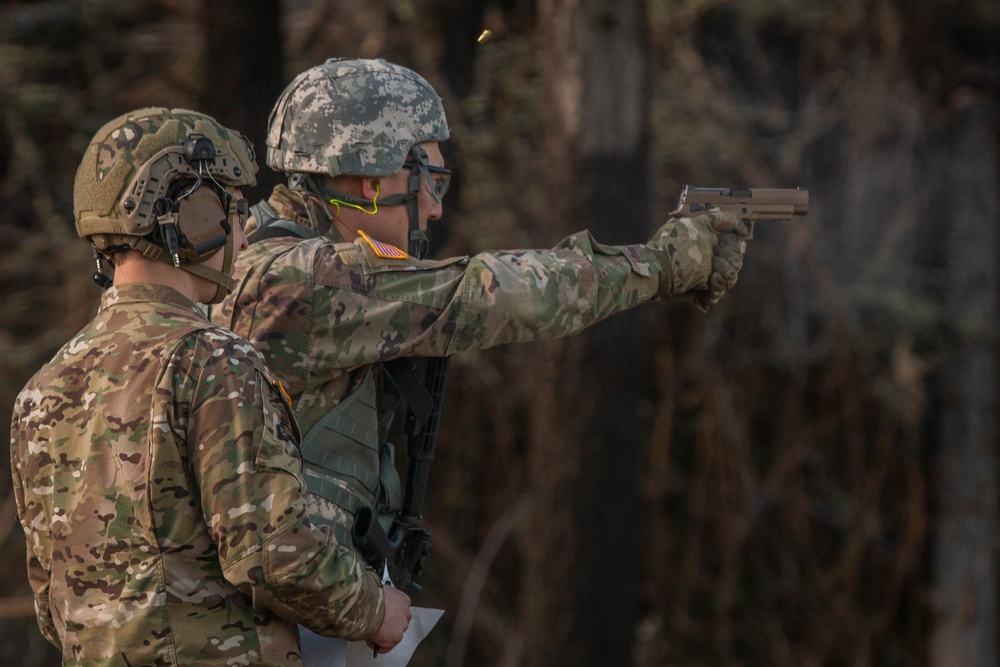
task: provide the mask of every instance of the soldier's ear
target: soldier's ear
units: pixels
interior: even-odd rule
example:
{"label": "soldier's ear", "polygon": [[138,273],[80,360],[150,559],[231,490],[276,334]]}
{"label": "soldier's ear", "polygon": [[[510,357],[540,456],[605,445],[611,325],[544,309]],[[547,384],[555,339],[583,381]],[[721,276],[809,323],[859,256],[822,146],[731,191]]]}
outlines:
{"label": "soldier's ear", "polygon": [[365,199],[374,201],[379,194],[380,190],[380,183],[377,178],[363,177],[362,180],[362,192]]}

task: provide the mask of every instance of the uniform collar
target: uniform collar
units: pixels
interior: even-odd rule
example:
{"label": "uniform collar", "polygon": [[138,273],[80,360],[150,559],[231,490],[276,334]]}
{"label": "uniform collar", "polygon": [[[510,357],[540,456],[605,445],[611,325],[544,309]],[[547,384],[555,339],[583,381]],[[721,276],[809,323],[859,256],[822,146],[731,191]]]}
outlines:
{"label": "uniform collar", "polygon": [[344,241],[332,222],[332,217],[326,205],[319,199],[313,195],[297,189],[293,190],[283,185],[278,185],[273,190],[268,202],[275,210],[280,218],[289,220],[313,230],[317,233],[336,242]]}
{"label": "uniform collar", "polygon": [[155,302],[169,305],[198,314],[203,314],[198,305],[176,290],[168,286],[148,283],[126,283],[121,285],[113,286],[104,292],[101,299],[100,311],[121,304],[148,302]]}

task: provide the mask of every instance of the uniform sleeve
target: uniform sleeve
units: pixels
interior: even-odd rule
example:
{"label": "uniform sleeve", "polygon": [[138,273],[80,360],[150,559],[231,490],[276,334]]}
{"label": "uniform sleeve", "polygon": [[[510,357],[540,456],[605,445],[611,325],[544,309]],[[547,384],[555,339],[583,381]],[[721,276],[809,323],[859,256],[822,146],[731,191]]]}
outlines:
{"label": "uniform sleeve", "polygon": [[646,246],[607,246],[597,243],[588,232],[567,237],[553,249],[488,253],[438,262],[379,258],[362,239],[345,249],[343,244],[327,247],[328,253],[319,253],[314,263],[313,328],[314,360],[331,361],[339,366],[359,366],[399,356],[440,356],[499,344],[569,336],[610,316],[656,297],[660,264]]}
{"label": "uniform sleeve", "polygon": [[[32,470],[23,470],[24,462],[22,453],[27,446],[30,436],[22,426],[20,416],[25,408],[30,409],[30,398],[31,390],[29,386],[16,400],[11,426],[11,462],[13,490],[18,518],[26,536],[26,554],[28,579],[33,591],[37,622],[42,635],[58,649],[62,651],[61,642],[55,628],[50,610],[49,599],[51,572],[47,564],[46,549],[38,542],[46,532],[38,529],[48,523],[48,514],[43,507],[27,507],[24,488],[25,476],[30,477]],[[28,457],[29,465],[32,458]]]}
{"label": "uniform sleeve", "polygon": [[380,581],[353,552],[339,544],[326,528],[319,528],[309,521],[304,499],[305,488],[298,449],[298,433],[276,383],[269,376],[254,349],[231,334],[200,333],[207,348],[194,356],[208,360],[194,372],[195,385],[188,421],[188,442],[192,468],[198,483],[205,521],[217,547],[225,578],[252,599],[255,608],[265,608],[290,621],[300,623],[321,634],[354,639],[368,638],[379,629],[385,612]]}

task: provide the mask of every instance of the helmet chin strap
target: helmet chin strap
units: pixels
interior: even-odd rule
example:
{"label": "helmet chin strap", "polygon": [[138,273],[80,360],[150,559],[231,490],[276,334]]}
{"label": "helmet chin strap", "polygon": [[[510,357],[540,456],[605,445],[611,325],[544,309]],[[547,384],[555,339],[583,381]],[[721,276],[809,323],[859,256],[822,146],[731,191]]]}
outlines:
{"label": "helmet chin strap", "polygon": [[[232,292],[237,282],[230,274],[235,263],[235,233],[229,233],[227,237],[224,249],[224,257],[222,271],[216,270],[201,264],[184,261],[177,268],[217,284],[216,292],[209,304],[216,304],[222,301],[228,293]],[[171,254],[161,246],[154,244],[143,238],[138,238],[132,247],[146,257],[155,261],[160,261],[174,266]]]}
{"label": "helmet chin strap", "polygon": [[426,234],[420,227],[419,211],[418,209],[419,199],[417,195],[422,185],[422,179],[429,183],[434,183],[428,170],[429,158],[424,148],[417,144],[410,148],[410,153],[413,158],[413,165],[410,169],[410,175],[408,179],[408,189],[411,196],[406,202],[406,206],[409,218],[408,251],[410,255],[421,260],[428,253],[429,241]]}
{"label": "helmet chin strap", "polygon": [[236,234],[234,230],[228,234],[224,250],[224,255],[222,271],[210,268],[202,264],[190,263],[182,263],[179,268],[193,275],[209,280],[217,285],[215,295],[209,304],[218,304],[236,287],[236,281],[231,275],[235,259],[235,242]]}
{"label": "helmet chin strap", "polygon": [[[375,214],[378,206],[405,206],[408,214],[408,253],[419,260],[427,254],[429,243],[427,235],[420,229],[419,200],[418,196],[424,179],[429,183],[433,182],[428,168],[429,160],[426,152],[419,144],[413,146],[410,151],[413,161],[407,181],[407,193],[392,195],[381,199],[369,201],[330,189],[321,184],[321,180],[315,175],[294,174],[288,183],[292,189],[302,187],[329,202],[336,204],[346,204],[370,214]],[[373,208],[369,212],[366,207]]]}

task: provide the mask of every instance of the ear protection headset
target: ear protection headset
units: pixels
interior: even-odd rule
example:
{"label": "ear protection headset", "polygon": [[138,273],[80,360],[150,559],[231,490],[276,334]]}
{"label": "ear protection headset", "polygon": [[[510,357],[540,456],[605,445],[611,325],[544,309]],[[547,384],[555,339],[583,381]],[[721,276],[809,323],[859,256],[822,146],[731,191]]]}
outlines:
{"label": "ear protection headset", "polygon": [[[125,233],[142,237],[136,241],[134,248],[150,259],[169,261],[176,267],[214,282],[219,286],[213,304],[219,301],[236,285],[230,275],[235,258],[235,236],[228,215],[238,213],[242,226],[247,212],[245,200],[237,201],[234,208],[232,194],[219,181],[232,182],[242,177],[242,170],[235,158],[203,135],[193,134],[181,145],[167,147],[155,155],[143,165],[125,191],[120,203]],[[201,264],[224,248],[225,254],[222,272]],[[99,252],[96,256],[98,269],[93,279],[106,289],[112,282],[104,272]],[[207,177],[215,197],[192,197],[205,183]]]}

